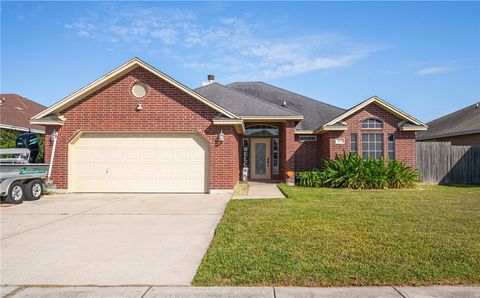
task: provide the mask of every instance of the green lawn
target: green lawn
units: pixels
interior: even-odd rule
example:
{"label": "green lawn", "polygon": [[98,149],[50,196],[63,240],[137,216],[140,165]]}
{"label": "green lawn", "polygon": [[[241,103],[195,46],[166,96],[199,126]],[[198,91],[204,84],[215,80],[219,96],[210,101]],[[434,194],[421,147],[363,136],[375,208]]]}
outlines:
{"label": "green lawn", "polygon": [[480,187],[420,186],[416,189],[400,190],[355,190],[295,187],[283,185],[279,186],[289,198],[282,200],[231,200],[209,249],[202,262],[193,283],[197,285],[248,285],[329,286],[364,285],[386,285],[469,284],[480,283]]}

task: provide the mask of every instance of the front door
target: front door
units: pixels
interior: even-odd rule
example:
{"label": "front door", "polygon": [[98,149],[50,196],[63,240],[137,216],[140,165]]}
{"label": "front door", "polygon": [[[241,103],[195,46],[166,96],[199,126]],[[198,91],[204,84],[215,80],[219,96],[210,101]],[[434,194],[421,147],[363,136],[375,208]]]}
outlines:
{"label": "front door", "polygon": [[264,139],[252,138],[251,141],[251,167],[250,165],[251,171],[251,179],[270,179],[271,175],[270,164],[270,139]]}

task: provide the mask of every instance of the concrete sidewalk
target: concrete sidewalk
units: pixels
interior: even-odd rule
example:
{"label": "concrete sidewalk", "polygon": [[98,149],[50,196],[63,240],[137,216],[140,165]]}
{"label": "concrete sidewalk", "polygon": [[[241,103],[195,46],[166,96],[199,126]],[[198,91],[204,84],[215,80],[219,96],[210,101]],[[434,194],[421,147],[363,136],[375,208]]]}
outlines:
{"label": "concrete sidewalk", "polygon": [[461,298],[465,297],[480,297],[480,286],[473,287],[455,286],[404,287],[355,287],[333,288],[307,288],[285,287],[164,287],[140,286],[136,287],[132,286],[118,287],[40,287],[2,286],[0,292],[2,297],[13,297],[17,298],[24,297],[134,297],[132,298],[173,297],[197,298],[206,297],[264,297],[273,298],[296,297],[405,297],[457,297]]}
{"label": "concrete sidewalk", "polygon": [[285,198],[284,194],[280,190],[274,182],[270,182],[248,181],[248,194],[241,196],[233,196],[233,199],[274,199]]}

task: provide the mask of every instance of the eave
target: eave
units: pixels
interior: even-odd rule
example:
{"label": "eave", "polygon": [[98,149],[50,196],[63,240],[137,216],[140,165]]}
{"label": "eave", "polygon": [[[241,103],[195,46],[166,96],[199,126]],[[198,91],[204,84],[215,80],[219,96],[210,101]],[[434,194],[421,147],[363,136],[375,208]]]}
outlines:
{"label": "eave", "polygon": [[214,119],[213,122],[214,125],[233,125],[237,133],[244,134],[245,132],[245,128],[243,120],[239,119]]}
{"label": "eave", "polygon": [[245,121],[280,121],[295,120],[299,121],[304,119],[305,118],[301,115],[297,115],[299,116],[293,115],[295,116],[241,116],[241,120],[242,119]]}
{"label": "eave", "polygon": [[13,125],[4,124],[0,124],[0,128],[2,128],[12,130],[28,132],[32,132],[36,133],[45,134],[45,130],[38,129],[32,128],[24,127]]}
{"label": "eave", "polygon": [[295,130],[294,134],[315,134],[315,131],[313,130]]}
{"label": "eave", "polygon": [[428,127],[422,126],[403,126],[398,129],[401,131],[427,131],[428,129]]}

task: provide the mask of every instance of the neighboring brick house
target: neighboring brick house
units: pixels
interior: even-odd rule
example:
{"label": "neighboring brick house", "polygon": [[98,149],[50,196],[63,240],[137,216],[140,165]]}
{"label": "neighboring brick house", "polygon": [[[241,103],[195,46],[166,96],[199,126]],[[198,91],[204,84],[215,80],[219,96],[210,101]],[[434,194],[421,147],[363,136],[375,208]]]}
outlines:
{"label": "neighboring brick house", "polygon": [[0,129],[5,129],[17,131],[20,133],[29,131],[44,134],[46,129],[43,126],[39,125],[30,124],[29,121],[32,116],[37,114],[46,109],[46,107],[29,99],[16,94],[0,94]]}
{"label": "neighboring brick house", "polygon": [[349,152],[356,146],[357,154],[379,158],[389,155],[410,165],[415,166],[415,145],[414,132],[427,129],[424,124],[374,96],[349,110],[345,110],[263,83],[236,83],[226,86],[213,82],[194,90],[188,88],[137,58],[130,61],[62,100],[32,118],[31,123],[46,126],[47,134],[58,136],[46,140],[46,161],[54,153],[52,178],[57,187],[75,192],[214,192],[231,190],[242,176],[243,169],[248,167],[248,179],[293,181],[287,177],[287,172],[309,170],[321,167],[323,159],[333,157],[336,153]]}

